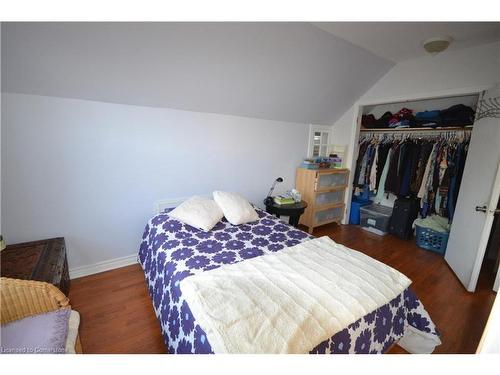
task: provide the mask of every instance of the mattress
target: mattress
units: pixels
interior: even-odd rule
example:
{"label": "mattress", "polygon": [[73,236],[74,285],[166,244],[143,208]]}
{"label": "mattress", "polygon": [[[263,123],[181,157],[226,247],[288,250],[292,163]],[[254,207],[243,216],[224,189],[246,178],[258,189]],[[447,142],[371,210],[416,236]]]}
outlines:
{"label": "mattress", "polygon": [[[160,324],[165,343],[169,353],[190,354],[214,353],[203,329],[195,320],[189,306],[181,292],[180,283],[184,278],[219,267],[225,264],[231,264],[272,253],[314,238],[306,233],[283,222],[277,218],[258,209],[259,221],[241,225],[234,226],[223,219],[209,232],[202,231],[171,218],[164,212],[150,219],[146,226],[140,247],[138,259],[144,271],[149,294],[152,299],[155,312]],[[408,333],[405,343],[407,349],[412,351],[412,347],[422,346],[418,352],[430,352],[439,341],[439,334],[429,315],[411,289],[407,289],[393,300],[359,319],[309,350],[310,354],[346,353],[384,353],[392,345]]]}

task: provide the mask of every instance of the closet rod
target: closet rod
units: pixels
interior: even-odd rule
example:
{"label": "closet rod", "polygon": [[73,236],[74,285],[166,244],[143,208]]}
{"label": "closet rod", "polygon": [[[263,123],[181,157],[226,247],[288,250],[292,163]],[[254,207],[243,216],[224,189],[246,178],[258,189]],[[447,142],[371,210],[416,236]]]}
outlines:
{"label": "closet rod", "polygon": [[395,133],[418,132],[424,132],[437,133],[457,131],[472,131],[474,127],[470,126],[464,127],[452,127],[430,128],[424,128],[426,127],[418,128],[405,128],[393,129],[389,128],[377,129],[360,129],[360,133]]}

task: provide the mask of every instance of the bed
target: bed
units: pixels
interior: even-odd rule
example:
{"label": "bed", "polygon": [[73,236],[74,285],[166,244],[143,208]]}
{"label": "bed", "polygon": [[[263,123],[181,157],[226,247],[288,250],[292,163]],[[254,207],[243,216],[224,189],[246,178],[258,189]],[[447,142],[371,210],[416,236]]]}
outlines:
{"label": "bed", "polygon": [[[167,208],[149,220],[145,228],[138,255],[138,259],[144,271],[147,285],[156,315],[160,323],[165,343],[169,353],[188,354],[208,354],[214,352],[205,332],[195,319],[180,287],[181,281],[193,275],[216,269],[224,265],[233,264],[249,259],[275,253],[314,238],[306,233],[283,222],[277,218],[256,208],[260,220],[246,224],[233,226],[223,218],[211,231],[205,232],[170,218],[167,214],[172,208]],[[310,354],[385,353],[393,344],[397,343],[408,351],[418,353],[429,353],[440,343],[439,334],[429,315],[409,286],[399,295],[389,302],[348,325],[328,339],[318,343],[309,350]]]}

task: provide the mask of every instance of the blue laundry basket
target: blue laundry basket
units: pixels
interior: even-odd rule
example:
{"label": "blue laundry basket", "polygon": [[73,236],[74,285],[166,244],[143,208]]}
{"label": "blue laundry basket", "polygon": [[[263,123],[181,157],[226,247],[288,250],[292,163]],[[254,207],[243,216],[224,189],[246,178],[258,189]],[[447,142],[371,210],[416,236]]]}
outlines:
{"label": "blue laundry basket", "polygon": [[449,233],[439,232],[426,227],[422,227],[416,224],[416,245],[424,249],[428,250],[444,255],[446,251],[449,235]]}

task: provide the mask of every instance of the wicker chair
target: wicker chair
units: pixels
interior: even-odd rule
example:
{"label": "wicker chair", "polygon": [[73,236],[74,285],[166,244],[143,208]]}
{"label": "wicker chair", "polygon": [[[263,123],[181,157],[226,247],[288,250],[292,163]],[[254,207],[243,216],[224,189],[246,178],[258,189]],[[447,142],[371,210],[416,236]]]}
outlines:
{"label": "wicker chair", "polygon": [[[56,310],[61,308],[70,307],[69,300],[58,288],[51,284],[44,282],[29,280],[25,280],[0,277],[0,289],[1,293],[0,306],[0,322],[3,324],[30,316]],[[76,353],[82,354],[82,349],[80,339],[78,334],[76,341],[75,348]]]}

